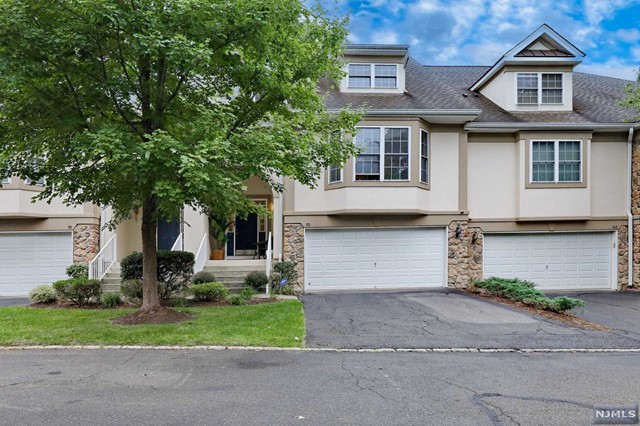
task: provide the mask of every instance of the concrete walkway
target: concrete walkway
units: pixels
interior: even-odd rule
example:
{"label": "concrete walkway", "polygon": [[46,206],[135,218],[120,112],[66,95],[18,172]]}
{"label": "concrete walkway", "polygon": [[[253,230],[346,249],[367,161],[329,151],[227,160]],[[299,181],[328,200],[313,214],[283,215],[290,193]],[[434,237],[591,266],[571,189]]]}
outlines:
{"label": "concrete walkway", "polygon": [[[640,348],[640,336],[614,327],[614,332],[591,331],[572,327],[483,299],[474,297],[453,289],[445,289],[418,292],[336,293],[302,295],[306,317],[308,347],[361,348],[467,348]],[[591,310],[588,318],[597,323],[596,310]]]}

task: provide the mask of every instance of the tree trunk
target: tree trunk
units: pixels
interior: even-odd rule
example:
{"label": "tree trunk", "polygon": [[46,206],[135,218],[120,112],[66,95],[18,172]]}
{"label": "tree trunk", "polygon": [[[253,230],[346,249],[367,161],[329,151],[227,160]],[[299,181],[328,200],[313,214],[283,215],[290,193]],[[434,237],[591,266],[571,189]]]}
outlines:
{"label": "tree trunk", "polygon": [[157,287],[157,218],[155,217],[156,203],[155,196],[150,196],[143,202],[142,231],[143,261],[143,298],[141,310],[147,311],[160,306],[159,297]]}

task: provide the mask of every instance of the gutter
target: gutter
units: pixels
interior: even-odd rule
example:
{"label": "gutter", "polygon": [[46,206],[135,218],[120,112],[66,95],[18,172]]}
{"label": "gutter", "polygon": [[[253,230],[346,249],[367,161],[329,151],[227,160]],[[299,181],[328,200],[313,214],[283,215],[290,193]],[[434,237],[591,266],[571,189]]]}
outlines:
{"label": "gutter", "polygon": [[633,257],[634,253],[633,244],[633,236],[634,232],[632,208],[632,191],[633,183],[632,160],[633,153],[632,148],[634,132],[634,128],[633,126],[628,129],[628,142],[627,175],[627,180],[628,184],[627,189],[627,224],[628,228],[627,232],[628,236],[628,286],[629,288],[633,287]]}
{"label": "gutter", "polygon": [[[483,111],[480,109],[366,109],[366,116],[414,116],[421,115],[444,116],[477,116]],[[331,112],[339,112],[343,110],[333,108],[326,111]]]}
{"label": "gutter", "polygon": [[470,132],[508,132],[530,130],[585,130],[620,131],[627,131],[634,126],[633,124],[617,123],[525,123],[521,122],[515,123],[493,122],[475,122],[471,123],[467,123],[464,128]]}

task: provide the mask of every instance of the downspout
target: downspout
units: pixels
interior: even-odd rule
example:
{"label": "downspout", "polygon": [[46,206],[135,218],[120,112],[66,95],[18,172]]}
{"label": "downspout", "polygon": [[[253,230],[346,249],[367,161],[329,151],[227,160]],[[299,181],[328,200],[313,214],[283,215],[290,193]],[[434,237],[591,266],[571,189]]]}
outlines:
{"label": "downspout", "polygon": [[632,202],[633,173],[632,170],[632,157],[633,153],[632,148],[634,132],[634,128],[633,126],[629,128],[628,141],[628,173],[627,180],[628,178],[627,197],[627,212],[628,228],[627,232],[628,236],[628,286],[629,288],[633,287],[633,236],[634,230],[633,225]]}

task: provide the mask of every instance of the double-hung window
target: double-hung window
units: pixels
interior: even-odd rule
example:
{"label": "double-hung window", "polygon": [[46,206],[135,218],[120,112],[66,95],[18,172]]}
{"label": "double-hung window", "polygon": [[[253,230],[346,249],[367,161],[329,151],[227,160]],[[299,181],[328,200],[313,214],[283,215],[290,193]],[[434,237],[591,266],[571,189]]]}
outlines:
{"label": "double-hung window", "polygon": [[531,168],[530,181],[533,183],[574,183],[582,181],[582,145],[581,141],[531,141]]}
{"label": "double-hung window", "polygon": [[361,150],[355,161],[355,181],[405,181],[409,179],[409,137],[410,129],[406,127],[361,127],[355,137],[355,143]]}
{"label": "double-hung window", "polygon": [[397,80],[398,68],[396,64],[349,64],[348,71],[348,88],[397,88]]}
{"label": "double-hung window", "polygon": [[428,139],[429,135],[427,131],[421,129],[420,154],[420,183],[429,183],[429,160],[428,156],[429,152],[428,147]]}
{"label": "double-hung window", "polygon": [[563,75],[560,73],[517,73],[517,101],[518,105],[534,105],[563,104]]}
{"label": "double-hung window", "polygon": [[342,168],[341,168],[337,165],[334,165],[330,166],[328,171],[329,173],[328,178],[328,182],[331,183],[337,183],[342,182]]}

